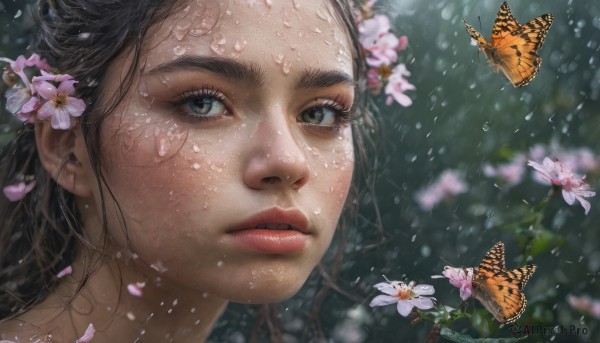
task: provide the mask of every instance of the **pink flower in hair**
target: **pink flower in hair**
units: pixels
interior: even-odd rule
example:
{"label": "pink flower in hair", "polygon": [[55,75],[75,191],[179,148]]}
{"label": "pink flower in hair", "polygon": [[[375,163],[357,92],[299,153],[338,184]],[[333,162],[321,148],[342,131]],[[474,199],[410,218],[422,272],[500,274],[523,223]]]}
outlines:
{"label": "pink flower in hair", "polygon": [[50,71],[50,67],[47,63],[45,59],[41,59],[39,55],[33,54],[27,59],[22,55],[18,56],[16,60],[12,60],[7,58],[1,57],[0,60],[9,63],[11,70],[20,77],[23,82],[27,88],[30,86],[30,82],[24,70],[27,67],[36,67],[41,70],[46,71]]}
{"label": "pink flower in hair", "polygon": [[408,82],[406,77],[410,76],[410,72],[406,68],[404,64],[398,64],[394,69],[391,75],[389,76],[387,84],[384,91],[388,96],[386,100],[386,105],[391,105],[394,100],[404,107],[408,107],[412,104],[412,100],[404,93],[409,90],[416,90],[415,86]]}
{"label": "pink flower in hair", "polygon": [[[71,96],[75,93],[74,84],[78,82],[68,75],[55,75],[47,73],[41,73],[44,75],[32,78],[35,89],[41,97],[47,100],[38,110],[38,119],[43,120],[50,118],[52,127],[56,129],[69,129],[71,125],[70,117],[79,117],[85,109],[85,104],[82,100]],[[57,89],[51,82],[61,82]]]}
{"label": "pink flower in hair", "polygon": [[552,160],[546,156],[542,164],[530,160],[527,164],[537,170],[537,176],[541,182],[551,184],[561,188],[563,197],[567,204],[573,205],[576,199],[584,209],[586,215],[587,215],[591,207],[590,203],[583,198],[595,196],[595,192],[591,190],[591,186],[584,182],[585,176],[583,178],[579,178],[574,175],[571,169],[564,166],[557,160]]}
{"label": "pink flower in hair", "polygon": [[6,186],[2,189],[4,194],[8,199],[9,201],[14,202],[18,201],[24,198],[35,186],[35,181],[30,182],[32,183],[27,184],[24,182],[20,182],[16,184]]}

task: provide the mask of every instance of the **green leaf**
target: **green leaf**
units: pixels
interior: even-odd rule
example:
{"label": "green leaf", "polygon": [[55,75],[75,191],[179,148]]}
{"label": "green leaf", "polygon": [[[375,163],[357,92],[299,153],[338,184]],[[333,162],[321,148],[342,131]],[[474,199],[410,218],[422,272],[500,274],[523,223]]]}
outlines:
{"label": "green leaf", "polygon": [[473,342],[484,343],[509,343],[521,341],[527,338],[527,336],[516,338],[481,338],[475,339],[468,335],[455,332],[448,328],[444,327],[441,330],[441,336],[445,338],[454,342],[463,343],[469,343]]}

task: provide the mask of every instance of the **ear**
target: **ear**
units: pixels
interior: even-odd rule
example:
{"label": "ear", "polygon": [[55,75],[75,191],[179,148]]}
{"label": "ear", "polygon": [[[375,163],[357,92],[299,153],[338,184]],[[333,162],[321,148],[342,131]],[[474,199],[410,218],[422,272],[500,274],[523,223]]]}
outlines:
{"label": "ear", "polygon": [[61,187],[79,197],[88,197],[92,196],[92,182],[94,174],[89,161],[87,150],[84,139],[79,126],[77,124],[73,129],[64,130],[52,128],[50,121],[36,121],[35,128],[35,133],[37,149],[42,165]]}

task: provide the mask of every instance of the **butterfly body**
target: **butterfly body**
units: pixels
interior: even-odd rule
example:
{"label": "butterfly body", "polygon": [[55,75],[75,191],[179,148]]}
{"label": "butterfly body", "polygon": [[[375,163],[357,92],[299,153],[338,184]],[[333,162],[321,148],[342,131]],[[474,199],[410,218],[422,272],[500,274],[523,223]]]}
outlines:
{"label": "butterfly body", "polygon": [[501,323],[510,323],[518,319],[525,309],[526,301],[523,291],[524,286],[536,269],[536,265],[532,264],[511,270],[507,270],[505,266],[504,247],[503,242],[497,242],[488,252],[478,267],[473,270],[474,275],[472,283],[472,295],[481,302],[488,311]]}
{"label": "butterfly body", "polygon": [[515,87],[521,87],[532,81],[537,75],[541,66],[541,59],[537,52],[541,47],[553,20],[553,15],[549,13],[538,17],[523,25],[519,24],[512,14],[506,1],[501,6],[496,18],[490,41],[488,41],[476,30],[464,20],[466,28],[471,37],[485,54],[487,60],[494,68],[495,72],[502,71]]}

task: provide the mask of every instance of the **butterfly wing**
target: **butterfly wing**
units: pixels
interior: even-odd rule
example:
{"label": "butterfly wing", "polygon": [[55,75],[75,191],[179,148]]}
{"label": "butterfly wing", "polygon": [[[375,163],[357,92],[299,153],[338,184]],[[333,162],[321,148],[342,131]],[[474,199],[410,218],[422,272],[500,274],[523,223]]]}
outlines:
{"label": "butterfly wing", "polygon": [[499,66],[505,75],[515,87],[521,87],[532,81],[537,75],[541,65],[541,59],[538,54],[537,51],[542,45],[553,20],[553,14],[545,14],[534,19],[507,35],[502,36],[498,34],[497,38],[492,37],[490,44],[495,48],[496,60]]}
{"label": "butterfly wing", "polygon": [[480,274],[488,276],[492,276],[498,273],[506,271],[505,264],[505,255],[504,244],[501,242],[497,242],[485,255],[477,269]]}
{"label": "butterfly wing", "polygon": [[475,40],[478,45],[481,49],[485,51],[484,49],[489,46],[489,44],[485,38],[476,30],[464,19],[464,23],[468,32],[473,40]]}
{"label": "butterfly wing", "polygon": [[493,316],[501,323],[510,323],[518,319],[524,311],[526,306],[526,299],[523,293],[523,289],[526,283],[536,269],[535,265],[531,264],[513,270],[501,272],[491,276],[476,274],[473,284],[473,296],[480,301]]}
{"label": "butterfly wing", "polygon": [[503,2],[496,17],[496,18],[492,32],[491,40],[495,41],[499,40],[516,31],[520,28],[519,24],[512,14],[507,2]]}

